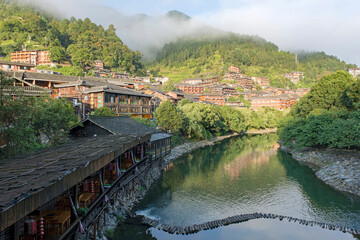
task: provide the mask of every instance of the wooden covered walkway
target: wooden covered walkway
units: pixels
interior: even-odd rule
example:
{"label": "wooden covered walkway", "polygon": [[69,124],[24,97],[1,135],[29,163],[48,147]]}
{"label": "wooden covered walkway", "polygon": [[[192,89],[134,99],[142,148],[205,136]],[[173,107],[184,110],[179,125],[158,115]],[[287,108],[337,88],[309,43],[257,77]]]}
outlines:
{"label": "wooden covered walkway", "polygon": [[[0,239],[72,239],[77,234],[94,223],[106,206],[111,198],[124,186],[148,167],[152,160],[147,147],[151,145],[150,141],[152,133],[147,132],[125,136],[115,135],[93,138],[86,138],[74,141],[55,147],[38,151],[34,153],[17,158],[9,159],[0,162]],[[168,135],[165,141],[170,144]],[[87,210],[80,214],[82,208]]]}

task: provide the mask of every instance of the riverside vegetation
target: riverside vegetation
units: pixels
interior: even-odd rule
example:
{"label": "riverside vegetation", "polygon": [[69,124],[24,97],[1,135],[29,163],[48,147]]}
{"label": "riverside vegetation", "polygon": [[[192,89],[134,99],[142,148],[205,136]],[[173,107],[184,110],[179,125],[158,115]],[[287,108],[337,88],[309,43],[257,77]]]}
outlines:
{"label": "riverside vegetation", "polygon": [[248,109],[237,109],[227,106],[210,105],[201,103],[192,103],[187,99],[183,99],[176,106],[169,101],[163,102],[157,109],[155,113],[156,122],[158,126],[167,131],[170,131],[176,135],[184,136],[193,139],[201,140],[210,138],[214,135],[218,136],[233,132],[234,133],[243,133],[250,129],[256,129],[275,128],[286,113],[272,108],[264,107],[255,112]]}
{"label": "riverside vegetation", "polygon": [[342,72],[338,72],[321,78],[318,84],[292,108],[290,113],[280,124],[278,132],[282,142],[282,149],[291,153],[296,160],[313,168],[317,177],[329,185],[338,190],[360,196],[360,157],[359,153],[360,145],[360,81],[352,78],[348,73]]}

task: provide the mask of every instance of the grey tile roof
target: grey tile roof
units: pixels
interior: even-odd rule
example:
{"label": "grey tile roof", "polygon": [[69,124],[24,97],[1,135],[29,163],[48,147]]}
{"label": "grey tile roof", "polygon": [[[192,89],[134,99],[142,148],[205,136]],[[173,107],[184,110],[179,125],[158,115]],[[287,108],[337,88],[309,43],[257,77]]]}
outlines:
{"label": "grey tile roof", "polygon": [[139,123],[130,117],[125,116],[109,117],[104,117],[90,116],[90,117],[84,120],[83,122],[88,121],[90,121],[95,124],[106,130],[107,130],[113,134],[120,135],[125,135],[144,134],[144,133],[148,134],[152,134],[158,132],[155,128],[148,127],[144,125]]}
{"label": "grey tile roof", "polygon": [[16,62],[4,61],[0,60],[0,65],[14,65],[18,66],[31,67],[37,67],[33,64],[25,63]]}

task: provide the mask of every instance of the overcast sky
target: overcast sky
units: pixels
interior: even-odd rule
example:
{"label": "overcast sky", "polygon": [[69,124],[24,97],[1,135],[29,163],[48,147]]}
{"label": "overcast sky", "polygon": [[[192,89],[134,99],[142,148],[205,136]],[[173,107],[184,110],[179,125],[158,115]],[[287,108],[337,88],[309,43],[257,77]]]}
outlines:
{"label": "overcast sky", "polygon": [[[276,44],[283,50],[325,51],[327,54],[334,55],[349,63],[355,63],[360,67],[360,0],[150,0],[139,0],[135,1],[121,0],[32,0],[38,5],[56,12],[64,17],[74,16],[78,18],[88,17],[94,22],[105,25],[112,23],[116,25],[119,35],[129,47],[144,50],[144,45],[157,47],[179,36],[184,32],[190,32],[203,24],[223,30],[242,34],[257,35]],[[160,17],[170,10],[177,10],[185,13],[193,19],[189,25],[175,25]],[[146,14],[158,18],[135,24],[125,17],[137,14]]]}

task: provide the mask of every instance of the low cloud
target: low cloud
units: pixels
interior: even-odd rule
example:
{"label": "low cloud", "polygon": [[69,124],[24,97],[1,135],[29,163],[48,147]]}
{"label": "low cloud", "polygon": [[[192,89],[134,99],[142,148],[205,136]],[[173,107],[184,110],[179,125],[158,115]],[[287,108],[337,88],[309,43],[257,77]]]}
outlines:
{"label": "low cloud", "polygon": [[[186,22],[178,21],[161,14],[157,16],[137,15],[129,16],[124,9],[111,9],[108,4],[115,2],[107,0],[101,2],[93,0],[20,0],[29,2],[62,18],[68,18],[72,16],[79,18],[87,17],[98,24],[102,24],[105,28],[110,24],[114,24],[120,37],[130,48],[141,51],[147,56],[154,56],[154,53],[166,43],[174,40],[182,36],[192,36],[204,32],[215,32],[213,28],[242,34],[257,35],[278,45],[282,50],[295,51],[301,50],[310,51],[324,51],[328,54],[334,55],[347,62],[360,64],[360,57],[358,53],[360,49],[360,16],[359,12],[360,6],[360,0],[303,0],[299,1],[291,0],[212,0],[208,1],[198,0],[191,4],[204,11],[193,14],[192,19]],[[161,0],[168,9],[179,7],[180,3],[172,0]],[[157,11],[154,3],[152,8],[153,12]],[[212,4],[213,8],[207,8],[207,4]]]}
{"label": "low cloud", "polygon": [[360,7],[360,1],[350,0],[341,1],[329,0],[319,0],[315,1],[311,0],[294,1],[284,0],[255,0],[234,8],[224,8],[215,13],[197,16],[197,19],[217,28],[227,31],[231,31],[243,34],[253,34],[258,35],[278,45],[282,50],[288,50],[324,51],[329,54],[338,56],[339,58],[348,62],[360,64],[360,55],[356,53],[360,50],[360,15],[358,11]]}

